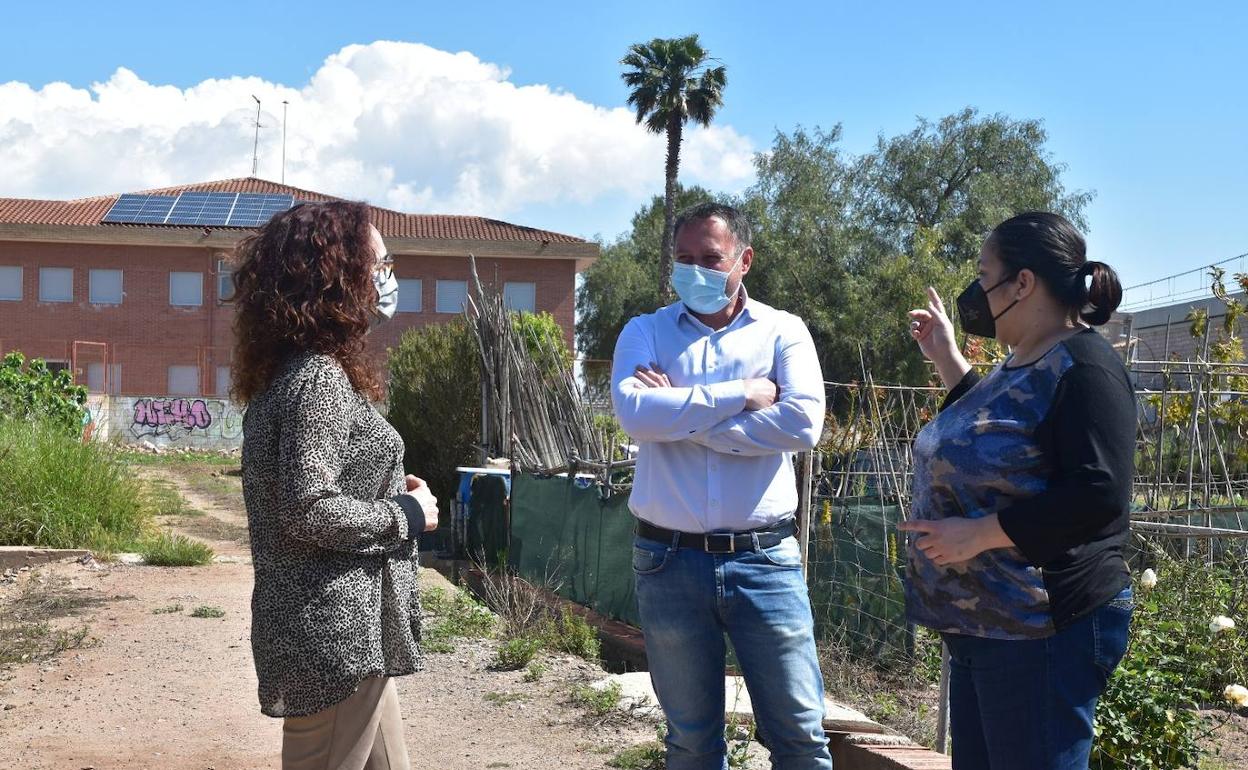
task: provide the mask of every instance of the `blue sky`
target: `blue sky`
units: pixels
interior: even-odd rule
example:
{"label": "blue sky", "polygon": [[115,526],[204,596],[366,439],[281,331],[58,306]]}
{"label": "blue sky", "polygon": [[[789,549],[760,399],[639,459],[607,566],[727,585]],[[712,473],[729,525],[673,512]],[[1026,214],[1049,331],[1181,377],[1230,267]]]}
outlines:
{"label": "blue sky", "polygon": [[[305,87],[331,56],[350,45],[392,39],[470,55],[508,71],[502,78],[516,86],[540,85],[608,110],[624,103],[617,61],[631,42],[695,32],[730,71],[725,106],[716,120],[736,152],[766,149],[776,129],[843,123],[846,151],[864,152],[878,136],[910,130],[917,115],[935,119],[971,104],[983,112],[1044,120],[1054,158],[1067,165],[1066,185],[1097,192],[1089,213],[1091,254],[1117,265],[1129,285],[1248,251],[1243,224],[1248,203],[1248,94],[1242,50],[1248,27],[1248,5],[1236,3],[880,3],[580,3],[251,3],[179,4],[135,2],[120,7],[72,2],[7,6],[0,34],[0,82],[17,81],[37,91],[56,81],[84,90],[126,67],[147,84],[189,89],[210,79],[251,78],[296,89]],[[503,218],[586,236],[619,234],[642,199],[663,188],[660,165],[642,180],[615,188],[600,186],[543,198],[517,188],[497,202]],[[489,207],[493,188],[484,183],[474,199],[426,190],[387,201]],[[34,194],[60,188],[43,184],[36,164],[20,182],[0,171],[0,195]],[[720,169],[690,180],[739,188],[749,180]],[[249,145],[230,158],[241,176],[248,170]],[[49,179],[93,167],[48,167]],[[507,141],[504,129],[487,140]]]}

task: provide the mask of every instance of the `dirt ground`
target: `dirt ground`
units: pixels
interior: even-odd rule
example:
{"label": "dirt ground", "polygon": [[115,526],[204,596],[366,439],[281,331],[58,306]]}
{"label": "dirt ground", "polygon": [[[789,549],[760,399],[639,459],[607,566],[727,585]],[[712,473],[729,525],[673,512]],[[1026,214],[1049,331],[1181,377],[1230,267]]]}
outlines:
{"label": "dirt ground", "polygon": [[[253,581],[236,479],[217,467],[144,467],[146,478],[175,484],[192,509],[164,519],[171,528],[209,541],[221,559],[206,567],[168,568],[73,562],[50,565],[0,585],[0,606],[34,590],[55,598],[48,605],[73,609],[53,622],[55,628],[89,628],[85,644],[43,662],[18,664],[0,675],[0,766],[34,770],[72,768],[160,768],[233,770],[279,767],[280,722],[260,715],[249,643],[249,600]],[[621,749],[655,738],[655,724],[622,716],[597,721],[568,698],[574,686],[602,677],[602,669],[572,657],[549,658],[549,670],[537,683],[522,682],[524,672],[489,671],[495,641],[460,641],[452,653],[430,655],[426,671],[398,680],[412,767],[451,770],[486,768],[602,768]],[[192,610],[207,605],[224,611],[220,618],[192,617]],[[423,569],[421,581],[450,587],[438,572]]]}

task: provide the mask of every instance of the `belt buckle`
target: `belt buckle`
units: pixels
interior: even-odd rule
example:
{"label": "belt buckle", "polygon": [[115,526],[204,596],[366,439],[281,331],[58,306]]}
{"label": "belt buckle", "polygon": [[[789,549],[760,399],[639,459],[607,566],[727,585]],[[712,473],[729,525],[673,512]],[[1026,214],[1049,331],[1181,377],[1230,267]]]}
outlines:
{"label": "belt buckle", "polygon": [[[735,537],[734,533],[704,533],[704,551],[708,553],[717,554],[729,554],[735,552]],[[712,538],[727,538],[727,548],[717,548],[712,546]]]}

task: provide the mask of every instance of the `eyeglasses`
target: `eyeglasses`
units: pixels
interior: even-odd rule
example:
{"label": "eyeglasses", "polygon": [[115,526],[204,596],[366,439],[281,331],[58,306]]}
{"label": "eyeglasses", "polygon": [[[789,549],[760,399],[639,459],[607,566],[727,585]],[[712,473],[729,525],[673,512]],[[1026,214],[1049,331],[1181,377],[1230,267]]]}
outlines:
{"label": "eyeglasses", "polygon": [[393,276],[393,269],[395,264],[395,260],[392,254],[387,253],[375,265],[374,270],[382,274],[383,279],[388,280]]}

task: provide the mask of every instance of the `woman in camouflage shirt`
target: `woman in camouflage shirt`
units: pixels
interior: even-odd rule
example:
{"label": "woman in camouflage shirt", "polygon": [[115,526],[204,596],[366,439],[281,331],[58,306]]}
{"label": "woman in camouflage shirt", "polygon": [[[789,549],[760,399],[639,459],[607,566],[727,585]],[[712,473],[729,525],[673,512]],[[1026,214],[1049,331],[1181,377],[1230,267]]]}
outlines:
{"label": "woman in camouflage shirt", "polygon": [[1009,358],[981,377],[958,352],[948,317],[933,290],[928,309],[912,312],[912,333],[950,391],[940,413],[915,440],[912,519],[900,528],[919,535],[910,548],[906,600],[910,620],[940,632],[950,652],[950,716],[954,770],[1087,770],[1096,703],[1125,649],[1133,603],[1123,554],[1134,465],[1136,414],[1134,392],[1121,358],[1092,327],[1106,322],[1122,297],[1117,276],[1108,265],[1086,259],[1084,239],[1068,221],[1054,214],[1038,212],[1016,216],[995,228],[982,247],[979,276],[958,299],[959,318],[966,333],[997,338],[1012,348]]}

